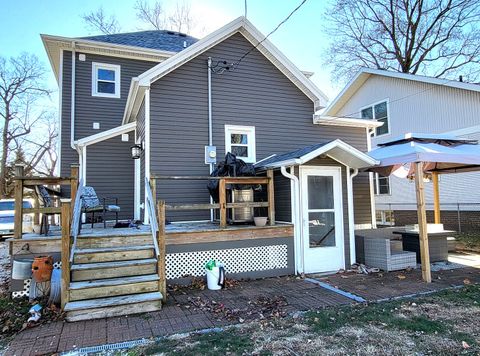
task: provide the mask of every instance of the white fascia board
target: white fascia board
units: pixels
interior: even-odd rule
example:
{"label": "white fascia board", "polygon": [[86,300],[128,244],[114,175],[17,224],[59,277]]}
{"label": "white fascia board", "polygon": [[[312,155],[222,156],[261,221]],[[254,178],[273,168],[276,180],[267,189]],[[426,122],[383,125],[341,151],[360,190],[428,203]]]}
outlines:
{"label": "white fascia board", "polygon": [[254,46],[263,40],[262,44],[256,48],[273,63],[285,75],[315,103],[316,108],[325,106],[328,100],[325,94],[318,88],[282,53],[271,43],[268,39],[264,40],[265,36],[252,25],[248,20],[243,17],[239,17],[223,27],[219,29],[182,51],[140,75],[139,82],[139,86],[148,86],[153,82],[166,75],[184,64],[237,32],[239,32],[247,38]]}
{"label": "white fascia board", "polygon": [[347,118],[341,117],[336,117],[321,115],[314,115],[313,122],[315,124],[331,126],[357,127],[366,128],[376,128],[381,126],[385,123],[379,121],[364,119]]}
{"label": "white fascia board", "polygon": [[132,121],[137,115],[144,97],[145,96],[145,92],[150,86],[140,86],[139,83],[138,76],[132,79],[130,86],[126,104],[122,121],[122,126]]}
{"label": "white fascia board", "polygon": [[104,131],[75,141],[74,144],[79,147],[91,145],[100,142],[120,135],[131,131],[136,128],[136,123],[132,122],[127,124],[116,127],[109,130]]}

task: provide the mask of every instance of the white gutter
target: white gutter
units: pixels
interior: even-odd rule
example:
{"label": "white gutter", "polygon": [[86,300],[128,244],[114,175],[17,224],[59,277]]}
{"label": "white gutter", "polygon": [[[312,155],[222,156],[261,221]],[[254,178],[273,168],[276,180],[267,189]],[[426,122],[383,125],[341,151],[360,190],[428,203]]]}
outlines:
{"label": "white gutter", "polygon": [[[373,180],[373,173],[369,171],[370,198],[371,202],[371,214],[372,228],[376,228],[376,211],[375,198],[373,186],[374,181]],[[370,152],[372,149],[371,139],[374,133],[374,130],[370,130],[369,128],[366,129],[367,139],[367,152]]]}
{"label": "white gutter", "polygon": [[350,264],[356,263],[355,237],[354,228],[354,212],[353,189],[353,178],[357,176],[359,171],[356,169],[353,170],[353,173],[350,172],[350,167],[346,165],[347,179],[347,184],[348,206],[348,219],[349,223],[350,255]]}
{"label": "white gutter", "polygon": [[280,168],[283,176],[291,180],[292,214],[292,222],[294,225],[294,246],[295,268],[295,274],[302,273],[304,272],[303,247],[302,230],[302,226],[300,216],[300,194],[299,181],[298,177],[294,173],[294,166],[290,166],[291,173],[287,173],[286,166],[281,166]]}
{"label": "white gutter", "polygon": [[[150,134],[150,89],[147,89],[145,93],[145,126],[144,137],[145,145],[144,149],[145,171],[145,176],[150,180],[151,175],[150,148],[151,139]],[[145,190],[144,195],[145,202],[144,200],[144,223],[148,225],[150,217],[148,213],[147,204],[147,193]]]}
{"label": "white gutter", "polygon": [[76,60],[75,41],[72,41],[72,66],[71,71],[72,69],[71,78],[71,117],[70,138],[70,142],[71,148],[77,150],[77,148],[74,143],[74,135],[75,113],[75,80],[76,64]]}

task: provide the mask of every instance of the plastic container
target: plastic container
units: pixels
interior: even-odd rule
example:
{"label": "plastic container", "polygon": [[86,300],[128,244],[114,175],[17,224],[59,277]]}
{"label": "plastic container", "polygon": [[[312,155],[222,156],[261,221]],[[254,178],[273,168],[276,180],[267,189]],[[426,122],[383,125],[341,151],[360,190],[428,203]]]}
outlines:
{"label": "plastic container", "polygon": [[53,256],[39,256],[34,258],[32,265],[32,273],[33,277],[36,282],[43,282],[50,281],[53,268]]}
{"label": "plastic container", "polygon": [[32,267],[33,259],[14,259],[13,261],[12,272],[12,279],[18,280],[22,280],[29,279],[32,275]]}
{"label": "plastic container", "polygon": [[219,290],[224,287],[225,279],[225,272],[223,264],[217,261],[211,260],[207,262],[205,267],[207,280],[207,288],[210,290]]}

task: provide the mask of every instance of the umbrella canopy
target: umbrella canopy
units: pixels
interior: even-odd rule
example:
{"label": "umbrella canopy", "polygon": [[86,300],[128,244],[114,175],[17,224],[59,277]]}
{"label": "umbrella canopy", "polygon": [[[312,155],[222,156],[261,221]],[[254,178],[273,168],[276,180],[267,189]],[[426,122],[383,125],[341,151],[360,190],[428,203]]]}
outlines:
{"label": "umbrella canopy", "polygon": [[450,135],[405,134],[406,135],[383,144],[378,144],[379,147],[369,152],[370,156],[380,162],[380,164],[369,169],[383,175],[389,175],[398,170],[409,169],[411,176],[410,164],[416,162],[424,162],[424,172],[453,173],[480,170],[480,147],[475,140],[470,140],[460,139]]}

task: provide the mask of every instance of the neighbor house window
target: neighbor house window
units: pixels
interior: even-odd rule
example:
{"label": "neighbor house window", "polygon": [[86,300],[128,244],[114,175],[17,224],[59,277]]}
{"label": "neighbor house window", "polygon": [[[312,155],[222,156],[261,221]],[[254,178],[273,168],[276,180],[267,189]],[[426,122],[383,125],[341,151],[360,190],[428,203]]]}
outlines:
{"label": "neighbor house window", "polygon": [[116,65],[100,63],[95,63],[95,61],[92,65],[92,96],[108,97],[115,98],[120,98],[120,66]]}
{"label": "neighbor house window", "polygon": [[384,101],[361,109],[361,117],[364,119],[370,119],[378,121],[383,123],[383,125],[377,128],[375,134],[377,136],[384,135],[389,133],[389,129],[388,106],[388,101]]}
{"label": "neighbor house window", "polygon": [[256,163],[255,140],[255,127],[251,126],[245,126],[225,125],[225,143],[226,151],[236,155],[239,158],[249,163]]}
{"label": "neighbor house window", "polygon": [[374,177],[374,193],[377,195],[389,195],[390,193],[390,177],[386,176],[383,176],[377,173],[376,173]]}
{"label": "neighbor house window", "polygon": [[393,226],[395,225],[394,212],[391,210],[377,210],[376,213],[376,217],[377,225],[382,225]]}

